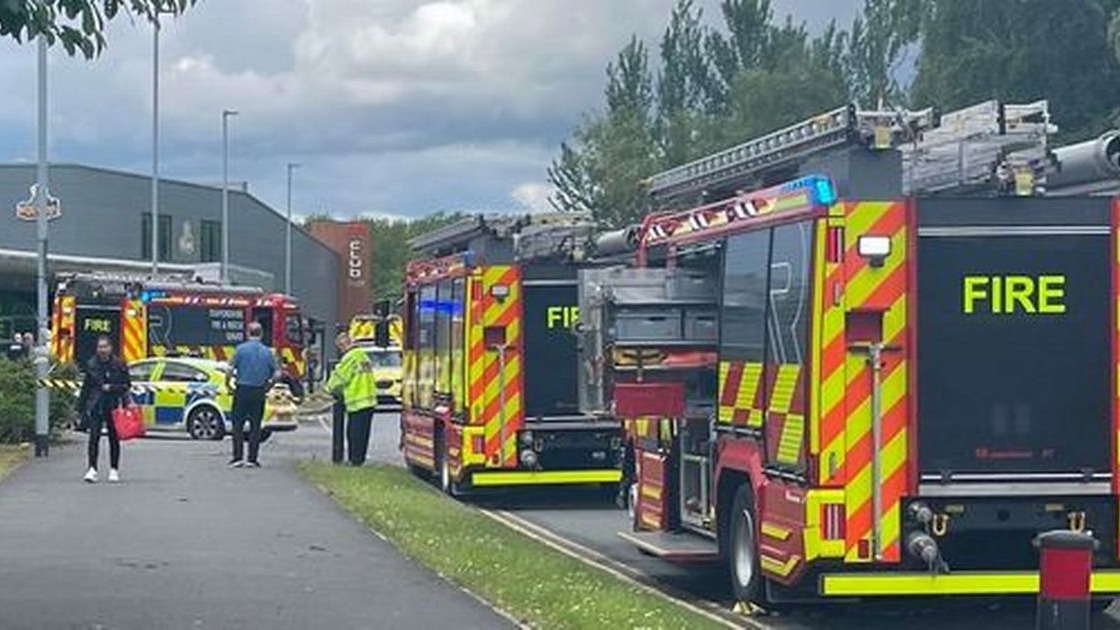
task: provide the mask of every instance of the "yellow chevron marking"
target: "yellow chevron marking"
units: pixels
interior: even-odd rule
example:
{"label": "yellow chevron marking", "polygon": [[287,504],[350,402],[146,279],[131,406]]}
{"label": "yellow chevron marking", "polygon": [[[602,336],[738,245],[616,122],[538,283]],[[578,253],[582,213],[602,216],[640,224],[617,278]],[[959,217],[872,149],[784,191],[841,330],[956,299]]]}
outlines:
{"label": "yellow chevron marking", "polygon": [[755,409],[755,400],[762,377],[763,367],[761,363],[748,362],[744,364],[740,385],[736,399],[736,409],[743,410],[749,410],[747,425],[755,428],[762,427],[764,420],[764,415],[759,409]]}
{"label": "yellow chevron marking", "polygon": [[[719,401],[723,400],[723,393],[726,389],[731,363],[724,361],[719,363],[718,382],[718,389]],[[729,424],[732,422],[735,410],[734,406],[729,406],[719,403],[718,406],[718,421],[723,424]]]}
{"label": "yellow chevron marking", "polygon": [[786,577],[790,575],[801,558],[795,555],[790,557],[785,563],[764,554],[760,554],[760,564],[763,571],[782,577]]}
{"label": "yellow chevron marking", "polygon": [[780,541],[786,541],[792,534],[791,530],[769,522],[763,522],[760,526],[760,530],[761,534],[769,538]]}
{"label": "yellow chevron marking", "polygon": [[798,463],[804,434],[804,416],[798,415],[787,415],[784,424],[778,447],[777,459],[779,463],[794,465]]}
{"label": "yellow chevron marking", "polygon": [[[847,515],[853,515],[871,500],[872,490],[872,467],[869,461],[860,471],[854,480],[848,483],[846,497],[846,511]],[[884,481],[890,478],[905,462],[907,442],[905,429],[885,445],[881,452],[882,477]],[[848,551],[847,561],[852,562],[869,561],[869,559],[860,560],[856,553],[858,548],[854,547]],[[887,546],[883,545],[884,551]]]}
{"label": "yellow chevron marking", "polygon": [[788,413],[791,408],[797,379],[802,366],[794,364],[783,364],[779,366],[773,390],[771,394],[770,411],[781,413]]}

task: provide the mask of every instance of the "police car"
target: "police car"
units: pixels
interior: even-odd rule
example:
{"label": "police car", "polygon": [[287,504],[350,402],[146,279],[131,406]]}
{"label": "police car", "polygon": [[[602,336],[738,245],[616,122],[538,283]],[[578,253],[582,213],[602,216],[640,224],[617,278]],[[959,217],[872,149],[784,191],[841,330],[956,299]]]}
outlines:
{"label": "police car", "polygon": [[[129,367],[133,388],[132,395],[133,403],[140,407],[147,427],[154,430],[185,430],[193,440],[220,440],[231,430],[228,415],[232,408],[232,392],[227,384],[228,366],[224,362],[190,358],[149,358],[132,363]],[[262,429],[262,440],[266,439],[274,432],[296,430],[298,423],[294,414],[278,413],[273,404],[267,404]]]}
{"label": "police car", "polygon": [[375,380],[377,389],[378,405],[384,408],[399,407],[401,403],[403,370],[402,363],[402,353],[400,347],[383,347],[360,344],[361,348],[367,353],[373,366]]}

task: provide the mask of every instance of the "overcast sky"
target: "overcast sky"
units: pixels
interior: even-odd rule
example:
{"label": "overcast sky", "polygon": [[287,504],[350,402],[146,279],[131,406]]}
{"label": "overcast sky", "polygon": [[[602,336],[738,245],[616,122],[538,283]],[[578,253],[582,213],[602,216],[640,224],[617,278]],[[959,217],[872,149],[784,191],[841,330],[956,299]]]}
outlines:
{"label": "overcast sky", "polygon": [[[248,180],[252,192],[279,209],[285,204],[285,163],[298,161],[294,204],[300,214],[421,216],[439,210],[513,210],[541,207],[547,194],[545,168],[584,112],[600,107],[605,65],[634,32],[655,46],[674,0],[201,0],[196,9],[164,26],[161,45],[162,167],[166,177],[217,183],[221,172],[220,111],[230,107],[242,112],[232,123],[231,180]],[[94,62],[66,58],[60,51],[51,53],[51,161],[80,163],[150,173],[151,111],[151,28],[121,20],[110,28],[108,50]],[[35,50],[4,41],[0,52],[0,162],[35,160]],[[847,25],[859,0],[773,0],[778,15],[792,14],[815,29],[834,18]],[[717,14],[718,0],[698,0],[712,18]]]}

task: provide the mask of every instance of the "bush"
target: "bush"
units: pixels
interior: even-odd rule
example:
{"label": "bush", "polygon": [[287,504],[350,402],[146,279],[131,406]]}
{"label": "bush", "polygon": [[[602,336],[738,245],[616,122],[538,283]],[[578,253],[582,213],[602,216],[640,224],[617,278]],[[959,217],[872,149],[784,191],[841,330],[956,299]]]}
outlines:
{"label": "bush", "polygon": [[[18,443],[31,441],[34,436],[36,378],[34,365],[28,359],[18,361],[0,361],[0,443]],[[62,390],[52,390],[51,394],[50,415],[52,436],[56,434],[73,416],[76,408],[76,397],[73,392]],[[73,366],[58,366],[51,374],[52,378],[63,379],[76,379],[78,372]]]}

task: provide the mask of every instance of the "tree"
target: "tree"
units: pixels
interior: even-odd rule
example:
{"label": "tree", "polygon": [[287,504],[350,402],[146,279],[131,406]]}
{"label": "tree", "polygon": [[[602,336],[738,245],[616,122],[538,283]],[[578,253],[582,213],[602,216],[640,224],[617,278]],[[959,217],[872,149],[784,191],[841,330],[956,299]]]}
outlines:
{"label": "tree", "polygon": [[1120,9],[1117,9],[1114,13],[1111,20],[1108,33],[1109,41],[1112,49],[1118,61],[1120,61]]}
{"label": "tree", "polygon": [[386,299],[395,301],[403,295],[403,285],[405,268],[413,256],[409,243],[414,238],[463,219],[464,215],[456,212],[448,213],[441,212],[425,217],[407,221],[377,218],[368,220],[370,230],[372,253],[371,258],[374,302]]}
{"label": "tree", "polygon": [[651,79],[645,45],[633,38],[607,70],[606,109],[602,115],[587,117],[549,169],[549,178],[557,191],[552,200],[555,207],[566,210],[589,210],[602,225],[616,227],[634,222],[649,210],[648,192],[641,183],[662,169],[672,167],[844,103],[847,97],[842,58],[846,39],[832,26],[821,37],[811,38],[805,27],[788,20],[780,25],[772,23],[770,0],[722,0],[723,29],[707,26],[693,0],[678,0],[660,41],[661,68],[655,80]]}
{"label": "tree", "polygon": [[0,0],[0,36],[12,38],[19,42],[28,41],[43,33],[50,45],[61,44],[69,55],[79,52],[87,58],[93,58],[102,52],[107,44],[103,33],[108,22],[123,15],[154,21],[160,13],[181,14],[199,0]]}
{"label": "tree", "polygon": [[604,226],[621,226],[635,220],[647,211],[647,204],[642,182],[660,167],[653,129],[652,113],[654,102],[654,90],[646,47],[639,39],[633,38],[607,68],[607,85],[605,91],[606,111],[602,116],[588,116],[549,170],[550,181],[557,191],[551,199],[553,206],[566,211],[590,211],[593,217]]}
{"label": "tree", "polygon": [[851,99],[865,107],[877,107],[880,102],[888,106],[899,106],[904,97],[904,92],[894,76],[903,51],[912,41],[912,21],[907,18],[916,7],[905,6],[905,11],[894,6],[891,0],[865,0],[862,16],[857,17],[846,37],[848,42],[841,44],[844,74],[848,83]]}
{"label": "tree", "polygon": [[1120,96],[1120,70],[1114,48],[1109,45],[1108,23],[1120,4],[1115,0],[1070,0],[1062,3],[1045,0],[975,0],[967,3],[948,0],[925,0],[923,9],[915,10],[911,0],[896,0],[919,26],[910,33],[920,39],[922,49],[912,93],[913,102],[938,105],[946,111],[995,97],[1012,103],[1047,98],[1066,139],[1079,139],[1099,132],[1107,125]]}
{"label": "tree", "polygon": [[679,0],[661,40],[661,69],[657,81],[657,133],[660,150],[667,164],[680,164],[698,157],[700,148],[697,141],[696,130],[702,119],[714,111],[715,98],[712,69],[704,50],[705,30],[702,24],[702,11],[694,7],[693,0]]}

